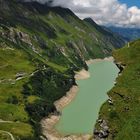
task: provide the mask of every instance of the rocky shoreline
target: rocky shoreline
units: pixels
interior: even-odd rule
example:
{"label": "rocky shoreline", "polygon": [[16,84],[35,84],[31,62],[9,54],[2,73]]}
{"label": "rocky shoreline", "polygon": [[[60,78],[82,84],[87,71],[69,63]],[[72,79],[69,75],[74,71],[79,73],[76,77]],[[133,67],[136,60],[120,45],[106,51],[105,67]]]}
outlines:
{"label": "rocky shoreline", "polygon": [[[98,118],[96,123],[98,124],[99,128],[97,128],[99,129],[95,128],[93,133],[94,137],[95,140],[100,140],[107,139],[108,138],[110,133],[108,124],[108,120],[106,120],[102,118]],[[120,70],[118,74],[119,77],[121,75],[123,70],[124,70],[125,66],[125,65],[120,62],[115,61],[114,59],[112,56],[113,59],[112,59],[116,65],[119,69]],[[111,96],[108,100],[108,103],[111,105],[113,105],[113,100],[112,102]],[[116,85],[116,82],[113,84]],[[110,59],[111,61],[111,58]]]}
{"label": "rocky shoreline", "polygon": [[[81,139],[86,140],[87,140],[92,136],[90,135],[83,135],[77,136],[79,135],[74,136],[76,135],[67,136],[63,136],[56,131],[54,127],[59,120],[61,116],[60,113],[56,114],[54,114],[49,116],[49,117],[42,119],[41,123],[43,134],[44,136],[48,138],[48,140],[83,140]],[[75,97],[78,91],[78,86],[74,86],[65,94],[67,95],[63,97],[59,100],[58,100],[54,103],[58,112],[60,112],[61,112],[63,108],[69,104]],[[75,79],[78,80],[89,78],[90,76],[89,72],[83,69],[79,72],[76,72]]]}
{"label": "rocky shoreline", "polygon": [[[78,91],[78,86],[74,86],[65,94],[67,95],[63,97],[59,100],[54,103],[58,112],[60,112],[61,113],[51,114],[49,117],[42,119],[41,124],[42,128],[42,132],[45,137],[49,140],[89,140],[92,136],[88,134],[84,135],[70,135],[66,136],[62,135],[58,132],[56,131],[55,127],[54,127],[59,120],[61,116],[60,114],[61,114],[62,109],[72,101],[75,97]],[[90,77],[90,73],[84,69],[83,69],[79,72],[75,72],[75,79],[78,80],[82,80]],[[101,59],[91,59],[88,61],[86,61],[87,65],[97,62],[105,60],[106,61],[112,61],[114,60],[113,57],[107,57],[109,58]]]}

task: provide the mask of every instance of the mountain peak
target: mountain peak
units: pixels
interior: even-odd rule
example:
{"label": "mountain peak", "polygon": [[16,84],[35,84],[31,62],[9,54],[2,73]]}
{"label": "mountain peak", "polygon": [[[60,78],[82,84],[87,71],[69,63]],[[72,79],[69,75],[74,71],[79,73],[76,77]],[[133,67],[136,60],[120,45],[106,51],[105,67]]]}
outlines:
{"label": "mountain peak", "polygon": [[88,17],[83,20],[93,25],[97,25],[97,24],[92,18]]}

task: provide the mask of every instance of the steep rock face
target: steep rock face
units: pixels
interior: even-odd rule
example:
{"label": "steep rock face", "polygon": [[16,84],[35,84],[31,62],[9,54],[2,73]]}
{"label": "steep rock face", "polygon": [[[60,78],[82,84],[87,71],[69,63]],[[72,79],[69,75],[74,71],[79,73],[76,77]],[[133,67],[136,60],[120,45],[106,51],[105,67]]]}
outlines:
{"label": "steep rock face", "polygon": [[[112,51],[116,46],[114,42],[115,38],[102,33],[94,27],[84,22],[74,15],[75,14],[68,9],[57,7],[48,7],[48,5],[44,5],[34,2],[24,3],[18,0],[0,0],[0,60],[1,58],[0,67],[0,118],[0,130],[6,131],[11,133],[15,139],[32,140],[39,140],[40,138],[41,132],[39,124],[40,119],[56,111],[56,109],[53,102],[65,95],[72,85],[75,85],[74,72],[83,68],[88,69],[85,60],[92,58],[102,58],[111,54]],[[0,138],[1,140],[4,136],[7,140],[9,136],[0,132]],[[108,41],[106,41],[106,36],[108,36]],[[119,42],[119,47],[122,45]]]}

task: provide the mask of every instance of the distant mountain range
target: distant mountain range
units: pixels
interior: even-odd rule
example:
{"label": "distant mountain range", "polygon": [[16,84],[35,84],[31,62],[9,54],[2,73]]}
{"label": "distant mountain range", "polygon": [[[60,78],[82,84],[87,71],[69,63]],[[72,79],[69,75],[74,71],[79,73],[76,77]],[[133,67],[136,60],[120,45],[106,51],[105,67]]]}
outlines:
{"label": "distant mountain range", "polygon": [[108,27],[112,32],[117,33],[122,36],[127,40],[130,41],[135,40],[140,38],[140,28],[126,28],[120,27],[110,26],[112,27]]}

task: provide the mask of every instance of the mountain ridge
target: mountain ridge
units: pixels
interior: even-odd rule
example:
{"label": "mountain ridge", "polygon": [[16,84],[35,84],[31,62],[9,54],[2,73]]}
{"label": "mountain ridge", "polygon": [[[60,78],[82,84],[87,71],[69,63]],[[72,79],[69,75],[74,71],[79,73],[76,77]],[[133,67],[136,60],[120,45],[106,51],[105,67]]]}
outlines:
{"label": "mountain ridge", "polygon": [[[114,41],[116,45],[118,41],[116,40],[123,40],[121,41],[127,43],[127,39],[125,39],[120,33],[119,35],[116,33],[111,31],[110,29],[103,26],[99,26],[95,21],[94,22],[92,18],[85,18],[84,21],[88,23],[95,28],[96,28],[96,30],[108,36],[113,37],[112,41],[113,39],[117,39]],[[118,43],[118,48],[120,48],[119,45]],[[105,39],[108,40],[108,38]]]}

